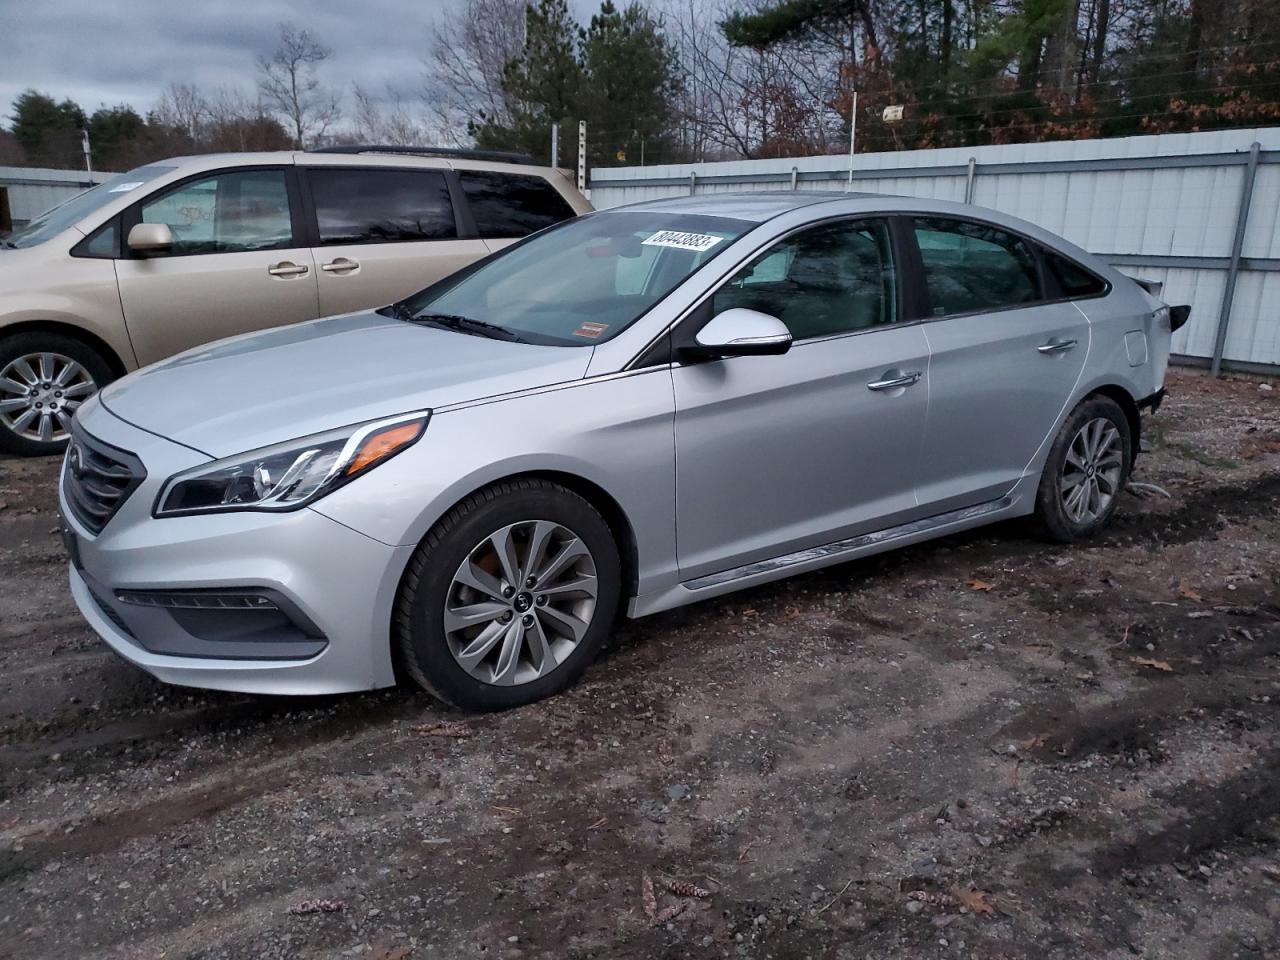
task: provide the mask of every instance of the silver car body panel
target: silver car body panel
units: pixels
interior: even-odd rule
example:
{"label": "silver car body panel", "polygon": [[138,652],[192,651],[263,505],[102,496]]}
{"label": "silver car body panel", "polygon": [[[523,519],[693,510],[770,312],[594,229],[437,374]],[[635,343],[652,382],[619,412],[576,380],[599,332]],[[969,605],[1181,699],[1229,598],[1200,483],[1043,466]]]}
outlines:
{"label": "silver car body panel", "polygon": [[[1061,421],[1083,396],[1103,387],[1141,401],[1161,389],[1171,334],[1158,302],[1098,259],[1027,223],[964,205],[874,195],[763,195],[657,201],[596,216],[659,209],[749,219],[759,225],[728,244],[632,326],[604,344],[567,348],[501,342],[361,312],[248,335],[193,350],[124,378],[82,409],[77,423],[94,438],[132,452],[146,465],[147,477],[98,536],[71,518],[85,574],[112,589],[193,589],[251,585],[280,591],[306,613],[330,641],[322,654],[302,662],[178,658],[149,654],[112,625],[73,568],[73,591],[88,620],[122,655],[168,681],[229,689],[297,693],[366,689],[391,683],[390,626],[395,595],[410,554],[435,523],[466,496],[498,480],[530,473],[558,479],[597,501],[631,548],[628,614],[638,616],[1031,511],[1041,470]],[[833,217],[912,213],[981,219],[1019,232],[1084,264],[1113,285],[1106,296],[960,317],[932,318],[795,343],[787,354],[688,364],[665,361],[637,366],[636,360],[752,256],[791,231]],[[306,508],[282,514],[246,512],[154,519],[151,506],[167,477],[203,462],[321,431],[421,409],[433,411],[424,436],[406,451]],[[910,385],[870,391],[867,384],[918,372]],[[1144,345],[1147,361],[1133,365],[1135,337]],[[1042,352],[1038,347],[1070,340],[1072,348]]]}

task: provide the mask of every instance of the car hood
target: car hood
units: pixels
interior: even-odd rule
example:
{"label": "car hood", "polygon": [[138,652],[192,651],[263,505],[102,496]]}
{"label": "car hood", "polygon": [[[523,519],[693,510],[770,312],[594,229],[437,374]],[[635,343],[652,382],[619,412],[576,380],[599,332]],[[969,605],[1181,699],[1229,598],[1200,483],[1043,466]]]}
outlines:
{"label": "car hood", "polygon": [[369,312],[336,316],[214,342],[135,372],[104,389],[99,399],[114,416],[217,458],[351,424],[573,380],[584,376],[592,349],[512,343],[403,321]]}

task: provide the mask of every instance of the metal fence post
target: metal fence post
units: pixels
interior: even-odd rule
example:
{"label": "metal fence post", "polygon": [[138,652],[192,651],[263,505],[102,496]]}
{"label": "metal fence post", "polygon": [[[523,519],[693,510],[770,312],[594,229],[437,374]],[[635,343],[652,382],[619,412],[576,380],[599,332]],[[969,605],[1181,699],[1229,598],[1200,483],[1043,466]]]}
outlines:
{"label": "metal fence post", "polygon": [[976,158],[970,157],[968,161],[968,165],[966,181],[964,203],[971,204],[973,200],[977,171]]}
{"label": "metal fence post", "polygon": [[695,171],[690,171],[689,176],[689,194],[692,195],[696,192],[696,181],[697,175]]}
{"label": "metal fence post", "polygon": [[1218,376],[1220,372],[1237,278],[1261,148],[1260,143],[1256,141],[1251,145],[1248,163],[1245,171],[1236,219],[1228,272],[1219,315],[1214,349],[1210,370],[1212,376]]}
{"label": "metal fence post", "polygon": [[794,165],[791,169],[791,190],[794,191],[797,189],[798,177],[798,167]]}
{"label": "metal fence post", "polygon": [[553,123],[551,127],[551,165],[554,169],[559,167],[559,123]]}
{"label": "metal fence post", "polygon": [[587,126],[586,121],[580,121],[579,126],[578,161],[578,165],[577,178],[579,191],[585,191],[586,187],[586,134]]}

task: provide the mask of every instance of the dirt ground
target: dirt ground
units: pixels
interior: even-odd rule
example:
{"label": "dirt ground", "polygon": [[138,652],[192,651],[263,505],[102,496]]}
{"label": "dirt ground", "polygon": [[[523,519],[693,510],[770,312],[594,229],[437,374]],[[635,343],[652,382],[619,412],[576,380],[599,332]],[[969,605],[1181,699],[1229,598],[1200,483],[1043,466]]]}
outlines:
{"label": "dirt ground", "polygon": [[[1245,378],[1217,381],[1181,370],[1170,375],[1170,400],[1147,427],[1136,479],[1165,487],[1171,499],[1126,496],[1112,529],[1096,542],[1071,549],[1034,542],[1016,525],[988,528],[621,626],[609,651],[575,691],[527,709],[479,718],[450,714],[413,690],[299,700],[194,692],[162,685],[114,657],[76,616],[55,529],[55,462],[3,461],[0,474],[0,956],[20,958],[619,957],[1265,958],[1280,954],[1280,392]],[[656,924],[646,911],[645,876],[654,884]]]}

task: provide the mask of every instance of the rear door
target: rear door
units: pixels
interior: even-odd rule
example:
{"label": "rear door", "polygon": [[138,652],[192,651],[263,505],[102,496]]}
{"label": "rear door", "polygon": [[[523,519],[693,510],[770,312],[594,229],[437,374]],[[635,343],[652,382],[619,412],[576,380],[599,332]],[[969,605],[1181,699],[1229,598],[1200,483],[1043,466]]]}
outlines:
{"label": "rear door", "polygon": [[541,176],[500,171],[458,170],[457,175],[478,233],[490,251],[499,249],[525,236],[575,216],[575,212],[563,195]]}
{"label": "rear door", "polygon": [[1000,498],[1012,488],[1055,427],[1083,371],[1090,344],[1090,328],[1086,317],[1071,303],[1060,299],[1046,286],[1037,245],[1019,235],[982,222],[950,218],[912,218],[909,233],[916,239],[927,321],[923,326],[931,350],[929,411],[917,490],[921,503],[931,515]]}
{"label": "rear door", "polygon": [[311,210],[321,315],[329,315],[379,307],[406,297],[486,255],[489,250],[480,239],[462,239],[446,170],[415,168],[314,166],[303,168]]}
{"label": "rear door", "polygon": [[291,171],[283,166],[224,170],[194,177],[139,201],[123,214],[124,236],[137,222],[168,224],[175,241],[171,249],[142,256],[123,249],[115,268],[127,328],[140,364],[147,364],[208,341],[249,331],[315,318],[318,314],[316,279],[310,250],[302,238],[302,219]]}

